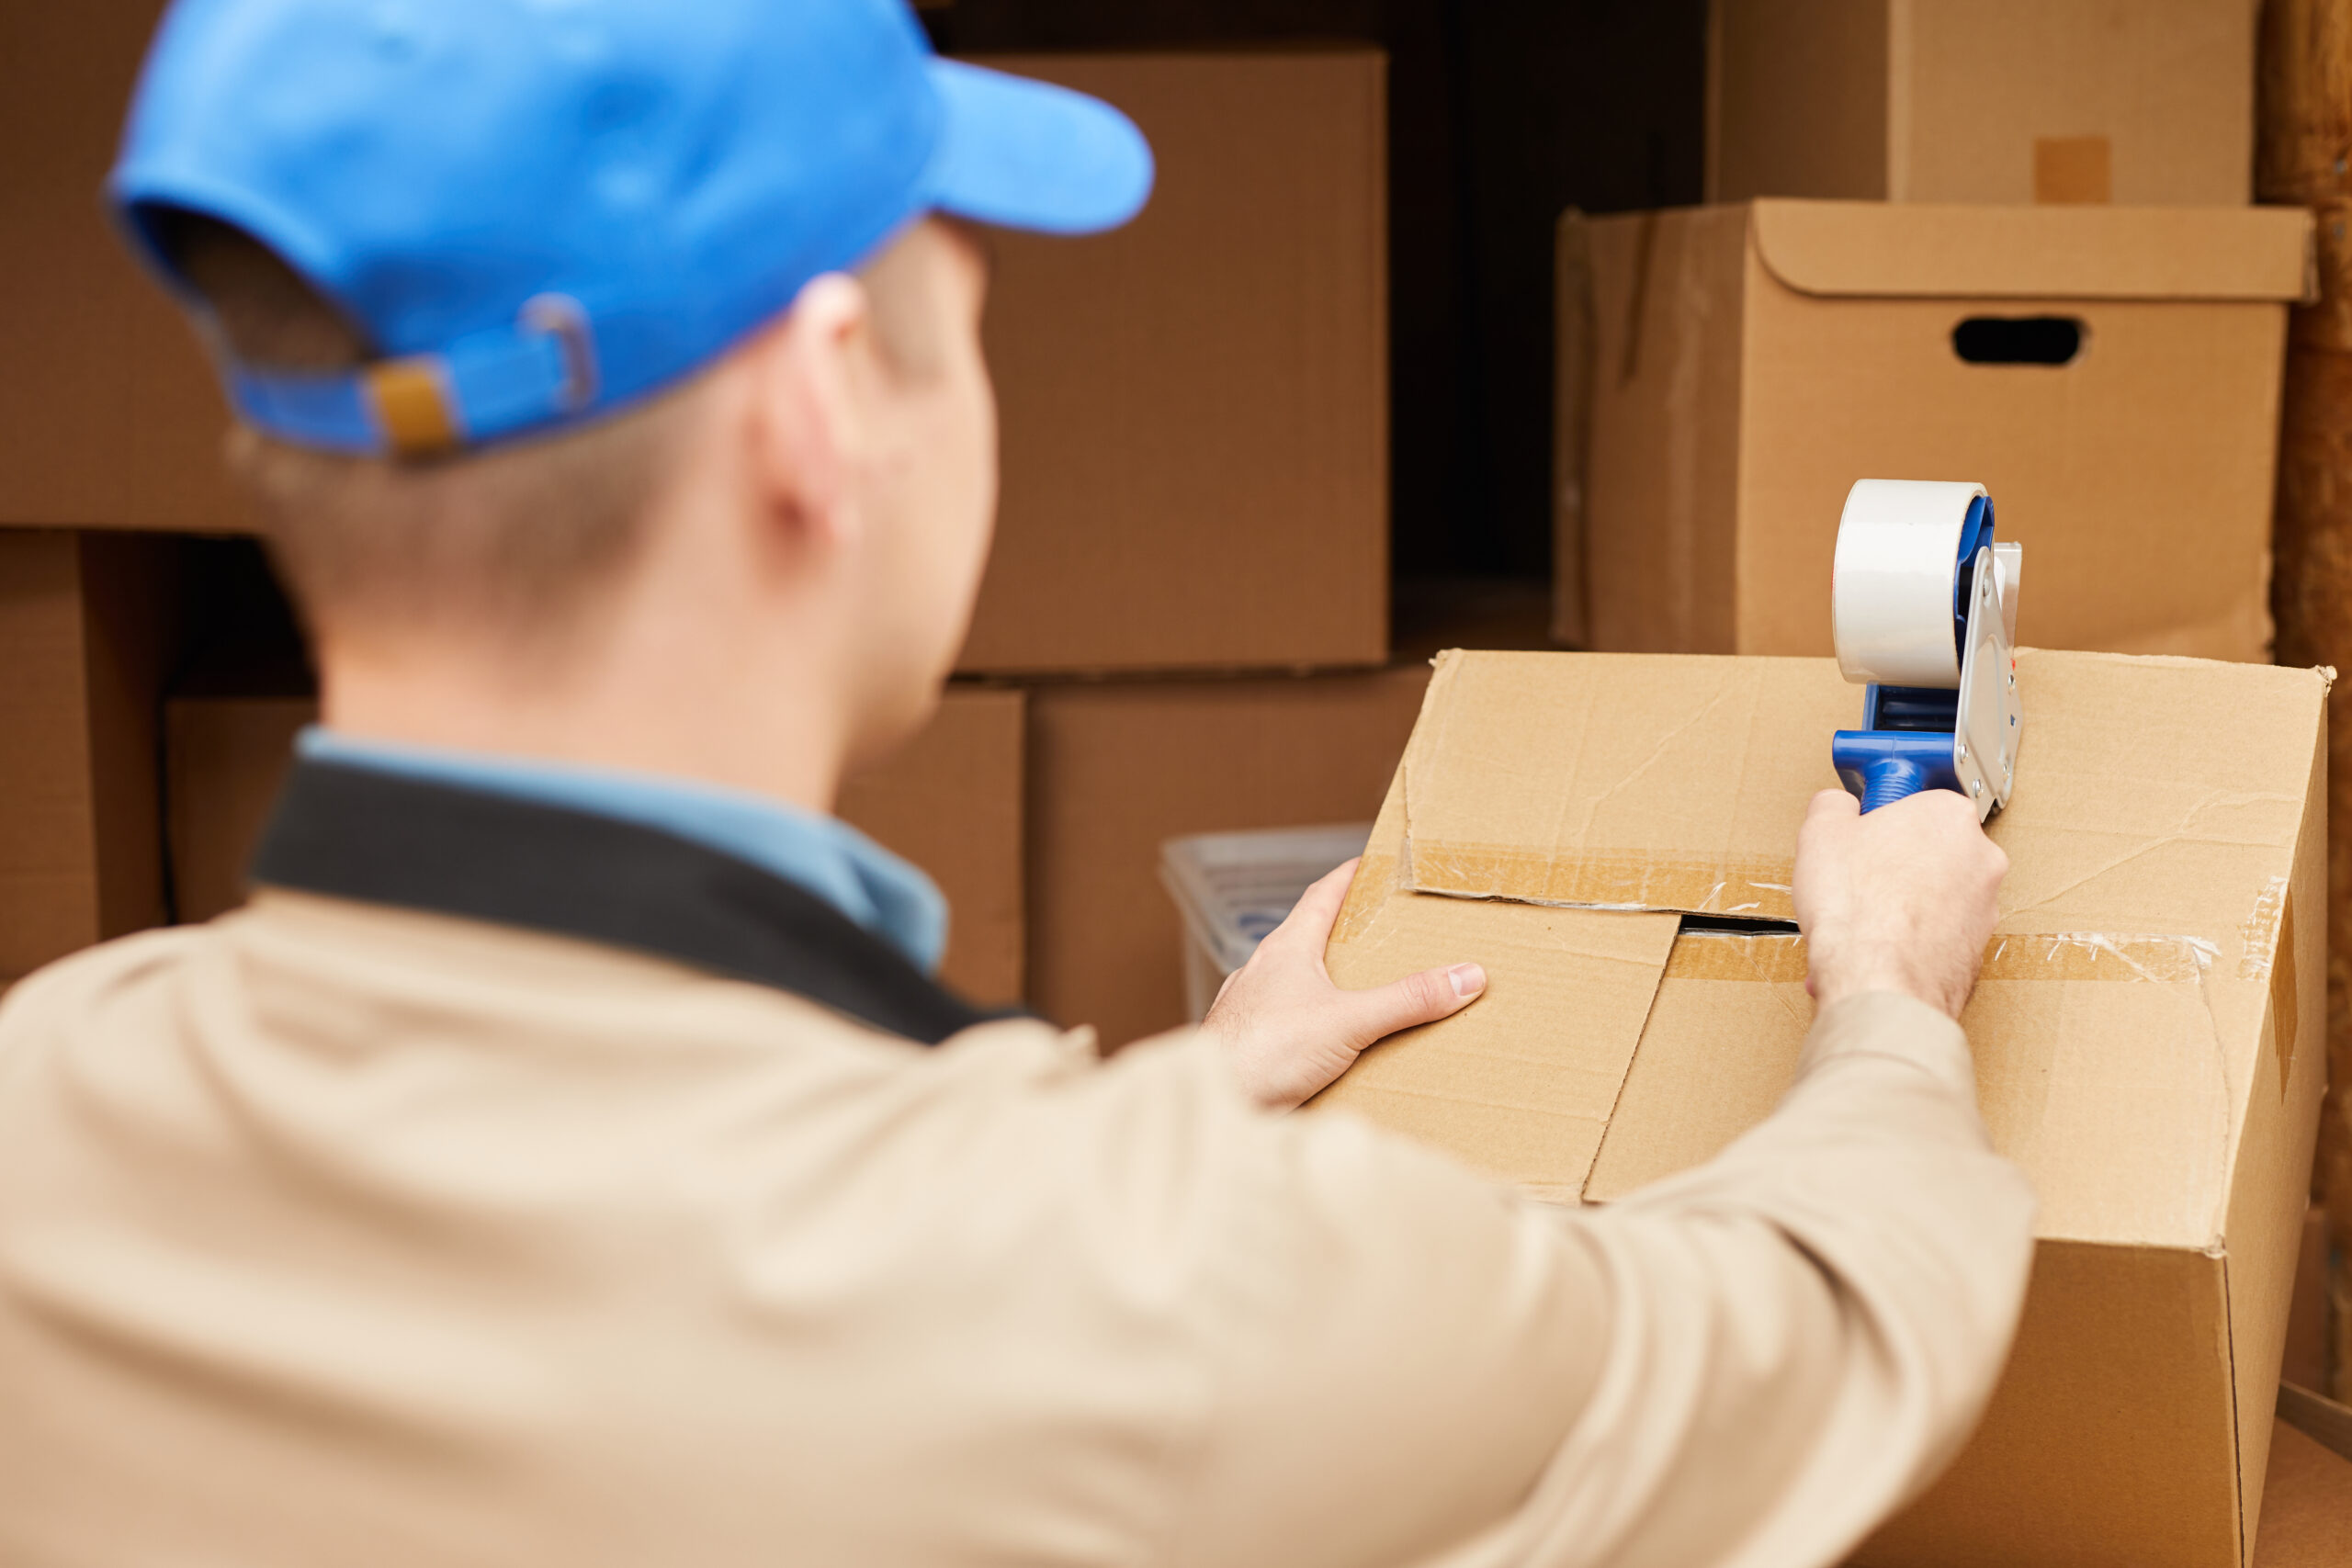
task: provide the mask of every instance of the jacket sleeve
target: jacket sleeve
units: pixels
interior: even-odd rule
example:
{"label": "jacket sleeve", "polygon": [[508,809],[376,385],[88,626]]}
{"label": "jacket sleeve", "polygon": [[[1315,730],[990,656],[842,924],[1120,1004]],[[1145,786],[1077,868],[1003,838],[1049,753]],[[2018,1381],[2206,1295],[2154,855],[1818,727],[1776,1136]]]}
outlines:
{"label": "jacket sleeve", "polygon": [[1176,1518],[1173,1559],[1183,1563],[1789,1565],[1835,1562],[1950,1461],[1983,1410],[2015,1329],[2031,1256],[2032,1197],[2021,1173],[1989,1148],[1959,1026],[1911,998],[1880,992],[1844,999],[1815,1021],[1793,1086],[1775,1112],[1711,1162],[1600,1210],[1560,1211],[1510,1199],[1447,1164],[1340,1115],[1292,1118],[1236,1159],[1231,1231],[1244,1266],[1230,1297],[1222,1392]]}

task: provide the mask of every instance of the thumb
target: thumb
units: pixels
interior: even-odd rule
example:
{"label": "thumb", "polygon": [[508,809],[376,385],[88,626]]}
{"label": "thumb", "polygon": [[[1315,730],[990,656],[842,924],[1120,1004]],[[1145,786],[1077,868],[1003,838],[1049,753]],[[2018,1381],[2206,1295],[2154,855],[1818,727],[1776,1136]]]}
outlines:
{"label": "thumb", "polygon": [[1860,801],[1843,787],[1819,789],[1808,801],[1807,821],[1856,820],[1860,814]]}
{"label": "thumb", "polygon": [[1487,983],[1485,970],[1476,963],[1466,963],[1419,972],[1383,987],[1347,994],[1359,1050],[1403,1030],[1439,1021],[1462,1010],[1482,994]]}

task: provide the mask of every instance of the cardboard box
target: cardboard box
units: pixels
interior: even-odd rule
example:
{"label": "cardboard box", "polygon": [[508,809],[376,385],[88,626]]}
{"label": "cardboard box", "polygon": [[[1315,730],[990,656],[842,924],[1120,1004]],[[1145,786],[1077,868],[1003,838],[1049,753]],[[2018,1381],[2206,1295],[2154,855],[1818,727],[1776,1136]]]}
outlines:
{"label": "cardboard box", "polygon": [[[2287,305],[2304,293],[2312,226],[2301,209],[1996,209],[1764,201],[1589,221],[1592,383],[1580,557],[1592,647],[1614,650],[1827,655],[1832,553],[1845,493],[1860,477],[1982,480],[1991,490],[2001,536],[2027,544],[2019,637],[2036,646],[2258,660],[2267,658],[2269,531]],[[2067,363],[1986,363],[2068,350]]]}
{"label": "cardboard box", "polygon": [[1185,834],[1367,820],[1376,807],[1414,720],[1429,671],[1419,666],[1368,673],[1193,681],[1069,683],[1030,691],[1029,1003],[1043,1015],[1064,1025],[1091,1024],[1113,1048],[1186,1021],[1181,918],[1158,876],[1162,842]]}
{"label": "cardboard box", "polygon": [[[2324,1070],[2324,677],[2271,667],[2024,649],[2017,664],[2028,725],[2013,801],[1990,828],[2011,859],[1997,933],[1966,1017],[1988,1126],[2041,1194],[2040,1245],[2020,1337],[1982,1431],[1950,1472],[1864,1551],[1862,1563],[2236,1567],[2258,1510]],[[1786,921],[1794,834],[1811,794],[1831,784],[1829,734],[1857,721],[1862,694],[1825,660],[1485,653],[1443,658],[1329,953],[1341,985],[1373,985],[1430,964],[1477,958],[1493,978],[1476,1008],[1374,1049],[1323,1097],[1451,1150],[1476,1168],[1555,1200],[1602,1201],[1704,1159],[1770,1111],[1788,1081],[1810,1018],[1801,940],[1790,932],[1677,931],[1682,913]]]}
{"label": "cardboard box", "polygon": [[317,719],[317,702],[310,696],[181,695],[169,698],[164,706],[165,840],[171,869],[174,913],[180,922],[201,922],[235,908],[246,901],[246,868],[273,807],[300,729]]}
{"label": "cardboard box", "polygon": [[[942,976],[977,1000],[1007,1005],[1020,998],[1023,971],[1022,817],[1023,697],[1020,692],[952,687],[935,720],[894,758],[844,785],[839,809],[845,819],[931,874],[950,901],[950,938]],[[206,920],[243,902],[246,864],[274,802],[298,731],[316,717],[311,698],[181,696],[168,702],[165,714],[169,845],[177,913],[182,920]]]}
{"label": "cardboard box", "polygon": [[118,145],[132,85],[162,0],[107,0],[102,4],[0,6],[0,521],[28,525],[238,531],[250,526],[219,460],[226,407],[192,332],[110,230],[98,193]]}
{"label": "cardboard box", "polygon": [[1713,0],[1709,38],[1706,186],[1710,201],[1772,196],[1978,203],[2233,204],[2250,199],[2254,147],[2256,0]]}
{"label": "cardboard box", "polygon": [[1025,697],[1019,690],[952,687],[932,724],[881,765],[846,781],[836,809],[846,821],[929,873],[948,898],[952,917],[942,976],[969,998],[987,1004],[1012,1005],[1023,997],[1025,956],[1024,829]]}
{"label": "cardboard box", "polygon": [[175,637],[174,558],[163,540],[57,530],[0,529],[0,979],[15,977],[87,944],[163,920],[164,888],[158,829],[157,705]]}
{"label": "cardboard box", "polygon": [[1079,239],[998,232],[985,342],[1000,402],[1002,468],[998,537],[962,667],[978,672],[1373,665],[1386,659],[1388,513],[1385,57],[1359,49],[1224,54],[990,56],[981,62],[1095,93],[1128,112],[1153,143],[1159,180],[1144,213],[1121,231]]}

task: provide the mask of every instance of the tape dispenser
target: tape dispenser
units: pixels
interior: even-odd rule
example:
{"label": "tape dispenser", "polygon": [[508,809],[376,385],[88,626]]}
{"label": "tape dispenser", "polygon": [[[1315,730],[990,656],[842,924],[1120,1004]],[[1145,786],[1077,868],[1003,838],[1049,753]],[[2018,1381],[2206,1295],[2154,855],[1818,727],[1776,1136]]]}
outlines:
{"label": "tape dispenser", "polygon": [[2022,546],[1994,541],[1994,510],[1984,485],[1962,482],[1863,479],[1852,485],[1841,516],[1832,573],[1835,653],[1846,680],[1867,684],[1863,728],[1834,735],[1831,759],[1841,781],[1867,812],[1930,787],[1969,795],[1982,821],[2008,801],[2023,730],[2013,656]]}

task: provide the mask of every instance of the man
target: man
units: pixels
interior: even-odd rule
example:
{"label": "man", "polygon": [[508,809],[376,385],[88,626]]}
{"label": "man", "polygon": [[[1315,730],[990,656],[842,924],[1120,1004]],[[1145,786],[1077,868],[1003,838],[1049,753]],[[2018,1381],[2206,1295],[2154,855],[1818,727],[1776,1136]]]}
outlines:
{"label": "man", "polygon": [[1797,853],[1818,1021],[1783,1107],[1713,1163],[1602,1212],[1532,1206],[1341,1115],[1283,1116],[1382,1035],[1469,1006],[1486,981],[1472,960],[1365,994],[1336,991],[1320,963],[1345,874],[1320,883],[1228,987],[1207,1028],[1097,1061],[1089,1035],[977,1013],[929,980],[944,915],[927,882],[825,816],[840,776],[923,721],[967,625],[993,509],[993,427],[978,332],[987,267],[967,222],[1076,231],[1124,221],[1150,180],[1141,138],[1100,104],[931,58],[897,0],[186,1],[158,36],[110,190],[130,234],[213,341],[242,425],[231,452],[316,640],[323,698],[236,916],[107,944],[21,983],[0,1011],[0,1559],[11,1563],[1811,1563],[1833,1562],[1950,1458],[1985,1400],[2017,1317],[2030,1248],[2030,1195],[1986,1145],[1958,1026],[2005,864],[1956,795],[1927,795],[1860,819],[1842,795],[1817,800]]}

